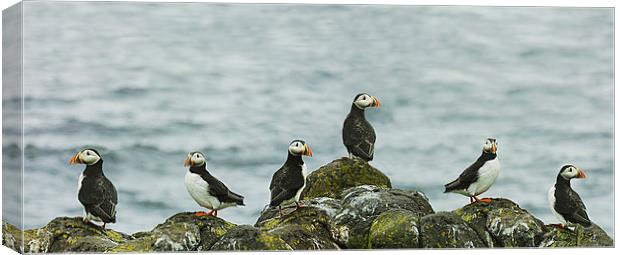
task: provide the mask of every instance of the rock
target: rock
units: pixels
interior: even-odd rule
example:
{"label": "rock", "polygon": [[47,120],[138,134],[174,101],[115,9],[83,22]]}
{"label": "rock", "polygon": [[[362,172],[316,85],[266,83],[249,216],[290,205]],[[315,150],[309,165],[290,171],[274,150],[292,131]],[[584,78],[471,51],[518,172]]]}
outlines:
{"label": "rock", "polygon": [[382,213],[372,222],[369,233],[369,243],[368,248],[374,249],[377,248],[388,248],[392,249],[397,248],[415,248],[419,247],[419,225],[420,217],[412,212],[410,211],[399,209],[393,209]]}
{"label": "rock", "polygon": [[469,204],[455,211],[469,226],[477,232],[479,236],[485,243],[488,247],[536,247],[542,239],[544,224],[539,220],[510,200],[494,198],[491,203],[477,203]]}
{"label": "rock", "polygon": [[440,212],[425,216],[420,219],[420,228],[421,232],[420,247],[425,248],[470,248],[487,247],[484,242],[473,229],[468,226],[461,218],[454,213],[450,212]]}
{"label": "rock", "polygon": [[363,160],[357,158],[352,159],[346,157],[335,160],[328,164],[321,167],[317,170],[312,172],[308,177],[306,187],[302,193],[302,198],[307,199],[321,197],[340,198],[341,192],[345,189],[362,185],[373,185],[384,188],[391,188],[391,183],[388,177],[380,171],[373,167]]}
{"label": "rock", "polygon": [[18,229],[14,226],[8,223],[3,221],[2,224],[2,245],[14,250],[19,253],[22,253],[23,249],[22,244],[22,235],[23,235],[22,231]]}
{"label": "rock", "polygon": [[217,242],[227,231],[236,225],[222,219],[211,216],[196,216],[194,212],[183,212],[175,215],[167,219],[164,223],[160,224],[150,231],[134,234],[135,239],[120,245],[111,250],[113,252],[134,252],[138,251],[142,252],[153,251],[200,251],[209,250],[213,244]]}
{"label": "rock", "polygon": [[408,191],[397,189],[390,189],[369,185],[365,185],[348,189],[342,192],[342,208],[333,219],[336,226],[334,233],[336,240],[341,246],[351,249],[369,249],[369,234],[372,222],[377,217],[382,213],[389,210],[398,209],[406,210],[419,217],[430,214],[434,212],[426,197],[423,193],[416,191]]}
{"label": "rock", "polygon": [[319,198],[306,201],[304,201],[304,207],[295,210],[291,210],[280,219],[276,208],[271,208],[264,211],[255,226],[269,232],[268,233],[279,237],[287,243],[292,248],[296,250],[311,250],[334,249],[340,249],[333,237],[333,226],[332,219],[335,215],[336,211],[340,209],[340,205],[338,201],[330,198]]}
{"label": "rock", "polygon": [[255,227],[248,225],[239,225],[229,230],[219,241],[217,241],[211,248],[211,250],[292,250],[292,248],[283,240],[277,236],[265,232]]}
{"label": "rock", "polygon": [[106,251],[133,238],[131,236],[109,229],[104,230],[99,226],[83,222],[81,217],[76,217],[72,218],[66,217],[60,217],[53,220],[43,228],[24,231],[24,247],[23,251],[27,253],[67,252],[99,252]]}
{"label": "rock", "polygon": [[610,247],[614,246],[613,239],[608,235],[597,225],[594,224],[591,227],[585,228],[581,226],[577,226],[574,231],[566,229],[562,229],[549,225],[545,226],[547,230],[543,237],[543,239],[539,246],[542,247]]}

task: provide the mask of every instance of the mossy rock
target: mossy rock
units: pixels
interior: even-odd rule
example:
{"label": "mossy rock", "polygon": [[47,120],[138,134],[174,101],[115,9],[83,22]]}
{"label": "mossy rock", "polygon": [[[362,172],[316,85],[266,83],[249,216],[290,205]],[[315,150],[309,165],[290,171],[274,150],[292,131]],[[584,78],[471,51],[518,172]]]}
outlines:
{"label": "mossy rock", "polygon": [[333,224],[331,221],[333,215],[339,207],[335,200],[326,198],[324,199],[314,199],[310,201],[304,201],[304,207],[290,210],[281,218],[278,214],[277,209],[269,209],[264,211],[255,226],[268,233],[279,237],[287,243],[292,248],[296,250],[311,250],[334,249],[339,249],[332,235]]}
{"label": "mossy rock", "polygon": [[543,222],[536,218],[513,202],[507,199],[497,198],[493,198],[490,203],[479,202],[467,205],[455,211],[471,228],[473,228],[489,247],[536,247],[542,239],[544,225]]}
{"label": "mossy rock", "polygon": [[161,224],[157,225],[153,230],[146,232],[140,232],[133,235],[135,239],[122,244],[108,251],[113,252],[141,252],[164,251],[200,251],[209,250],[213,244],[219,240],[227,231],[236,225],[219,218],[211,216],[196,216],[194,212],[183,212],[174,215]]}
{"label": "mossy rock", "polygon": [[419,223],[420,217],[410,211],[399,209],[382,212],[372,223],[370,228],[368,248],[375,249],[388,248],[392,249],[397,248],[419,248]]}
{"label": "mossy rock", "polygon": [[218,240],[211,248],[211,250],[288,250],[292,250],[292,247],[279,237],[275,235],[269,234],[255,227],[248,225],[239,225],[229,230],[220,240]]}
{"label": "mossy rock", "polygon": [[581,226],[577,226],[574,230],[564,229],[559,228],[550,225],[546,226],[547,230],[543,237],[543,239],[539,246],[542,247],[610,247],[614,246],[613,239],[603,230],[597,224],[592,224],[592,226],[585,228]]}
{"label": "mossy rock", "polygon": [[485,243],[478,235],[475,230],[469,227],[462,218],[451,212],[440,212],[425,216],[420,219],[420,230],[421,234],[420,243],[420,247],[425,248],[471,248],[488,247]]}
{"label": "mossy rock", "polygon": [[[300,204],[306,208],[312,208],[317,210],[321,212],[330,218],[334,217],[342,207],[339,200],[334,199],[325,197],[321,197],[319,198],[315,198],[308,200],[300,201]],[[275,227],[279,224],[280,220],[279,212],[277,207],[270,207],[262,211],[255,225],[253,226],[263,228],[268,230]],[[295,214],[291,214],[297,210],[294,205],[287,208],[282,208],[282,212],[284,216],[284,219],[288,219],[290,214],[294,217],[298,217],[301,215]]]}
{"label": "mossy rock", "polygon": [[370,165],[365,161],[357,158],[351,159],[347,157],[335,160],[328,164],[321,167],[317,170],[312,172],[307,178],[307,185],[301,195],[305,199],[321,197],[340,198],[341,192],[345,189],[362,185],[373,185],[385,188],[391,188],[391,183],[388,177],[380,171]]}
{"label": "mossy rock", "polygon": [[369,236],[371,225],[374,219],[382,213],[390,210],[399,209],[406,210],[419,217],[434,213],[434,212],[425,195],[422,192],[383,188],[371,185],[364,185],[348,189],[342,192],[342,208],[334,218],[335,229],[334,235],[338,243],[342,246],[351,249],[369,249]]}
{"label": "mossy rock", "polygon": [[22,253],[23,249],[22,244],[23,246],[22,240],[23,234],[21,230],[12,225],[8,223],[3,221],[2,224],[2,245],[14,250],[19,253]]}
{"label": "mossy rock", "polygon": [[24,231],[24,252],[31,253],[64,252],[102,252],[112,248],[131,239],[131,236],[109,229],[105,229],[91,223],[85,223],[80,216],[72,218],[66,217],[60,217],[53,220],[42,228],[29,230]]}

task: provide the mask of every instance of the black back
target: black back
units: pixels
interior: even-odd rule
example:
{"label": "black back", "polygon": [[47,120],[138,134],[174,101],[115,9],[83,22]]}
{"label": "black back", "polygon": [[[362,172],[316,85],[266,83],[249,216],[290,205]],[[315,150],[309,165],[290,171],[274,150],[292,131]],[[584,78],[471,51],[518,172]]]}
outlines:
{"label": "black back", "polygon": [[566,180],[559,173],[556,179],[555,190],[555,199],[554,210],[560,214],[567,221],[574,224],[579,224],[585,227],[591,226],[591,222],[586,212],[586,207],[582,201],[579,195],[572,189],[570,184],[570,180]]}
{"label": "black back", "polygon": [[274,173],[269,187],[271,192],[270,206],[278,206],[284,201],[293,198],[296,194],[303,186],[305,181],[302,172],[302,165],[304,164],[301,155],[294,155],[288,152],[288,156],[286,161],[282,167]]}
{"label": "black back", "polygon": [[98,217],[105,223],[116,223],[116,206],[118,202],[117,191],[111,181],[104,176],[102,168],[103,160],[101,158],[98,162],[92,165],[87,165],[83,173],[84,178],[82,180],[81,186],[78,192],[78,200],[84,207],[86,211],[94,216]]}
{"label": "black back", "polygon": [[444,193],[449,192],[455,190],[467,189],[472,183],[476,182],[479,176],[478,170],[483,166],[485,162],[495,159],[498,154],[485,152],[483,151],[481,155],[476,161],[464,170],[461,174],[456,180],[445,185],[445,189]]}
{"label": "black back", "polygon": [[238,205],[244,205],[243,201],[244,197],[240,195],[229,190],[226,185],[216,178],[209,173],[206,168],[206,164],[199,166],[192,166],[189,171],[196,174],[199,174],[204,181],[208,183],[208,193],[212,196],[216,197],[221,203],[234,203]]}
{"label": "black back", "polygon": [[359,109],[356,105],[352,104],[350,113],[347,116],[344,122],[342,133],[343,142],[348,152],[367,161],[371,161],[374,156],[374,146],[376,139],[375,131],[371,124],[366,120],[363,109]]}

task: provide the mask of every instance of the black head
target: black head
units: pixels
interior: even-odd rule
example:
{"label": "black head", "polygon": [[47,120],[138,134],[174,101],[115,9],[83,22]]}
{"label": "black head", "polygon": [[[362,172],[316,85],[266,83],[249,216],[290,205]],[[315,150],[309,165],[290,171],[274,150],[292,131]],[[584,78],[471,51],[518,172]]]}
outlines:
{"label": "black head", "polygon": [[203,153],[198,151],[194,151],[189,153],[184,161],[184,165],[185,167],[190,166],[201,166],[205,165],[206,168],[207,161]]}
{"label": "black head", "polygon": [[87,148],[78,152],[70,159],[69,164],[73,165],[74,164],[80,164],[93,165],[101,161],[101,157],[100,153],[96,150],[92,148]]}
{"label": "black head", "polygon": [[497,143],[496,139],[492,138],[487,138],[484,145],[483,146],[483,151],[487,153],[496,154],[497,150]]}
{"label": "black head", "polygon": [[312,157],[313,154],[312,151],[305,141],[301,140],[293,140],[290,144],[288,150],[291,155],[299,156],[302,155]]}
{"label": "black head", "polygon": [[560,176],[566,180],[570,180],[575,178],[580,179],[585,179],[586,175],[584,171],[578,167],[568,164],[570,165],[565,165],[561,168],[559,173],[558,176]]}
{"label": "black head", "polygon": [[368,107],[377,107],[377,109],[380,105],[380,102],[376,97],[368,95],[367,93],[361,93],[357,95],[356,95],[353,101],[353,104],[360,109],[364,109]]}

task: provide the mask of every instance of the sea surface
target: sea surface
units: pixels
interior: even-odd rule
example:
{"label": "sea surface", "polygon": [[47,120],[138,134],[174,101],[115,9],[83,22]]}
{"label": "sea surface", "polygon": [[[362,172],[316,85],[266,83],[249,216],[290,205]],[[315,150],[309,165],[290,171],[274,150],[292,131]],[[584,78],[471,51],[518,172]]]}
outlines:
{"label": "sea surface", "polygon": [[[436,211],[451,211],[470,202],[463,195],[442,193],[444,184],[453,180],[478,157],[486,137],[497,138],[501,172],[496,183],[483,196],[509,198],[547,223],[557,223],[547,204],[547,190],[552,186],[562,165],[572,163],[584,169],[589,178],[572,182],[587,206],[590,218],[610,233],[614,234],[613,8],[523,7],[286,5],[96,2],[54,2],[30,1],[24,3],[24,164],[25,228],[41,227],[56,216],[82,216],[83,210],[76,197],[77,180],[84,167],[67,165],[71,156],[83,147],[95,147],[103,154],[105,173],[119,190],[118,222],[109,226],[124,233],[148,230],[177,212],[202,210],[189,196],[184,185],[183,161],[189,151],[205,152],[210,172],[246,198],[246,206],[221,210],[218,216],[238,224],[253,224],[269,200],[268,186],[272,175],[284,162],[290,140],[305,139],[315,154],[304,160],[311,171],[347,154],[341,139],[341,125],[357,92],[366,92],[379,98],[382,107],[365,111],[377,134],[375,157],[371,164],[390,177],[394,187],[424,191]],[[5,156],[15,152],[17,146],[4,145]]]}

